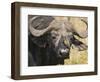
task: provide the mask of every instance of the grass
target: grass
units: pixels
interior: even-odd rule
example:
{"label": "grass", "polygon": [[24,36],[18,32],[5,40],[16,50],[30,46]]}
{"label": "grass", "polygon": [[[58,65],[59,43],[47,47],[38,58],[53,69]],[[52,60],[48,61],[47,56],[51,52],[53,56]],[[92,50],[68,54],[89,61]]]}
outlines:
{"label": "grass", "polygon": [[70,59],[66,59],[64,60],[64,64],[87,64],[88,60],[87,50],[83,51],[80,52],[76,50],[72,50],[70,54]]}
{"label": "grass", "polygon": [[[74,47],[75,48],[71,48],[70,53],[70,58],[69,59],[65,59],[64,62],[65,66],[67,63],[67,65],[74,64],[87,64],[88,62],[88,51],[86,50],[82,51],[78,51],[78,49]],[[77,37],[75,38],[77,38],[81,41],[85,43],[86,45],[87,43],[87,38],[85,39],[81,39]]]}

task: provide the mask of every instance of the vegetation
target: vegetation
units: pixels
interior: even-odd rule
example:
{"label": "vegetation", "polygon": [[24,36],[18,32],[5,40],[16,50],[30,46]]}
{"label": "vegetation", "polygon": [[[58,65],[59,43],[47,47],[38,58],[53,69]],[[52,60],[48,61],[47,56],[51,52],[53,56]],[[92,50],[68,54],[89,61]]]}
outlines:
{"label": "vegetation", "polygon": [[[87,64],[88,62],[88,50],[80,51],[78,51],[78,50],[73,44],[70,51],[70,58],[69,59],[65,59],[64,61],[65,65],[68,64]],[[85,39],[81,39],[77,37],[75,37],[84,43],[87,44],[87,40],[88,42],[87,38]]]}

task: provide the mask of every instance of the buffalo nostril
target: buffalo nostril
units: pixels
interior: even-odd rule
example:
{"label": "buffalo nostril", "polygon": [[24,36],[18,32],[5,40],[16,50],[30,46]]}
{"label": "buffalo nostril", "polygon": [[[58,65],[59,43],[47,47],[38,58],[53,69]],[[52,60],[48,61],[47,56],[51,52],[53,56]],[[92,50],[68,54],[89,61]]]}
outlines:
{"label": "buffalo nostril", "polygon": [[69,50],[67,49],[61,49],[60,52],[59,56],[63,58],[69,58]]}
{"label": "buffalo nostril", "polygon": [[62,56],[66,56],[67,55],[67,51],[65,49],[61,49],[63,50],[60,50],[60,55]]}
{"label": "buffalo nostril", "polygon": [[61,48],[60,53],[67,53],[67,50],[66,49],[62,49]]}

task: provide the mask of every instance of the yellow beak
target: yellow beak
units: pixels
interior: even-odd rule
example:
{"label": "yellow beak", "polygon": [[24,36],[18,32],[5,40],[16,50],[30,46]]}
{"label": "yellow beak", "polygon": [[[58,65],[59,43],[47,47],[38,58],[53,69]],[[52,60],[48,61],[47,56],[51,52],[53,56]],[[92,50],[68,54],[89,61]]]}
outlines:
{"label": "yellow beak", "polygon": [[70,43],[66,40],[64,40],[64,44],[67,45]]}
{"label": "yellow beak", "polygon": [[67,45],[68,43],[68,41],[66,40],[64,40],[64,44]]}

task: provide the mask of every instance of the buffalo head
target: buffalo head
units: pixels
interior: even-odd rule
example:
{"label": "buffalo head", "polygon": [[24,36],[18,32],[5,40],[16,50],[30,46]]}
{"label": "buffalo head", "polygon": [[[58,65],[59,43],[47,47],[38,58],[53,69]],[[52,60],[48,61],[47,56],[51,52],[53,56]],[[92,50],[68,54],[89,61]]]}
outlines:
{"label": "buffalo head", "polygon": [[[82,50],[87,49],[87,46],[82,42],[75,38],[75,36],[77,36],[81,38],[86,38],[87,36],[87,23],[85,22],[88,22],[83,19],[85,18],[77,18],[71,19],[71,17],[62,17],[64,16],[60,17],[46,16],[32,16],[31,18],[30,16],[29,23],[29,32],[31,36],[34,43],[40,47],[43,47],[48,48],[52,50],[54,51],[52,52],[55,52],[57,57],[60,58],[64,58],[62,59],[69,58],[70,50],[71,45],[73,44],[77,47],[78,47],[79,50]],[[78,30],[80,29],[76,27],[78,26],[75,26],[73,22],[70,22],[73,20],[78,20],[78,23],[82,23],[84,24],[82,28],[82,30]]]}

